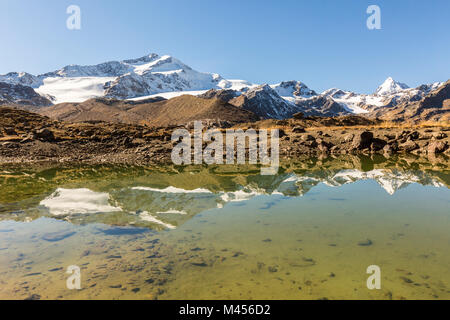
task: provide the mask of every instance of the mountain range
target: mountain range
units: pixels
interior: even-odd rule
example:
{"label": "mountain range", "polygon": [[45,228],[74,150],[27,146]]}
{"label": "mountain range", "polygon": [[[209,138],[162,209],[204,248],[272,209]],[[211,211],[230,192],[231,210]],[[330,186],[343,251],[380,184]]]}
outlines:
{"label": "mountain range", "polygon": [[[13,72],[0,76],[0,103],[27,105],[41,107],[64,104],[66,113],[73,113],[71,108],[78,108],[89,100],[92,105],[92,98],[99,98],[138,101],[158,97],[156,102],[162,104],[161,99],[171,99],[185,94],[197,96],[204,99],[218,99],[230,106],[248,110],[258,117],[265,119],[269,118],[280,119],[289,118],[300,112],[306,116],[331,116],[357,114],[389,120],[448,120],[450,111],[449,81],[426,84],[412,88],[389,77],[371,94],[361,94],[336,88],[331,88],[319,94],[300,81],[286,81],[275,84],[254,84],[244,80],[233,80],[225,79],[218,74],[198,72],[180,61],[170,56],[161,56],[153,53],[140,58],[118,61],[112,61],[90,66],[70,65],[57,70],[36,76],[25,72]],[[408,112],[410,105],[414,105],[414,112]],[[46,112],[50,117],[53,113],[47,110]],[[426,98],[428,102],[422,103]]]}

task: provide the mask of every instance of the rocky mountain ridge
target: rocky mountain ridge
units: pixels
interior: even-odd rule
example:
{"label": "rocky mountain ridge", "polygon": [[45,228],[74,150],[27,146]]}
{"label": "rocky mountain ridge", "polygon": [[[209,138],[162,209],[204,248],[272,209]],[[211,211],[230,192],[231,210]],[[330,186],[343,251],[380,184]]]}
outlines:
{"label": "rocky mountain ridge", "polygon": [[[419,101],[445,84],[438,82],[412,88],[389,77],[371,94],[361,94],[336,88],[329,89],[319,94],[300,81],[284,81],[277,84],[255,84],[242,80],[228,80],[215,73],[205,73],[196,71],[176,58],[151,53],[140,58],[107,62],[89,66],[70,65],[54,71],[35,76],[25,72],[12,72],[0,76],[0,82],[3,86],[12,85],[0,102],[4,104],[16,103],[20,104],[41,105],[55,104],[68,102],[72,103],[83,102],[92,98],[100,97],[116,99],[143,99],[160,95],[164,97],[170,94],[170,98],[184,94],[199,95],[203,98],[208,90],[222,92],[220,99],[248,110],[263,118],[286,119],[299,111],[306,115],[331,117],[348,114],[363,114],[369,116],[380,116],[386,113],[393,115],[392,108],[399,106],[404,108],[409,104]],[[438,118],[443,112],[434,112],[434,118]],[[227,96],[223,96],[223,90],[227,90]],[[209,91],[209,97],[217,94]]]}

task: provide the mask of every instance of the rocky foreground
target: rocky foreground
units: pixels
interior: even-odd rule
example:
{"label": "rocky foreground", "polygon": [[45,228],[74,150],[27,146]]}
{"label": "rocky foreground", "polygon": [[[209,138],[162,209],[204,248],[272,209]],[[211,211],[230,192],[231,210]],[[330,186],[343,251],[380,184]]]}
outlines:
{"label": "rocky foreground", "polygon": [[[181,127],[191,130],[193,125],[156,127],[151,127],[128,124],[97,122],[73,123],[58,121],[30,112],[9,108],[0,108],[0,163],[62,162],[113,163],[145,164],[169,162],[174,144],[171,140],[172,131]],[[380,153],[388,155],[399,153],[409,153],[431,157],[441,156],[446,157],[450,155],[449,126],[402,126],[384,123],[355,116],[338,117],[334,118],[306,117],[299,115],[292,119],[286,120],[267,120],[244,124],[236,124],[234,128],[278,128],[280,132],[280,157],[312,156],[340,154],[361,154]],[[218,127],[218,123],[209,123],[208,127]],[[216,128],[225,132],[223,128]]]}

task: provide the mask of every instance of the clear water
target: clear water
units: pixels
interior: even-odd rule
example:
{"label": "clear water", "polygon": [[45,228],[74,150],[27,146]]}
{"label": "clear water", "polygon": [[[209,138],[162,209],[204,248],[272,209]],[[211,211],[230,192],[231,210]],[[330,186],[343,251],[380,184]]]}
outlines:
{"label": "clear water", "polygon": [[[447,162],[432,163],[419,159],[347,158],[309,159],[285,162],[277,176],[260,176],[258,167],[209,166],[181,168],[172,166],[153,168],[118,166],[76,166],[23,168],[1,167],[0,175],[0,299],[265,299],[450,299],[450,172]],[[81,290],[70,290],[66,288],[67,268],[72,265],[81,267]],[[368,290],[366,268],[377,264],[381,270],[381,290]]]}

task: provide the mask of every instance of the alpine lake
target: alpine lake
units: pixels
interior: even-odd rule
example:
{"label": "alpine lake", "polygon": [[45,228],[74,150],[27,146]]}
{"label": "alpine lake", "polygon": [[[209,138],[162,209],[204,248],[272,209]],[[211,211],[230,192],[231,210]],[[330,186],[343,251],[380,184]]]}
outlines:
{"label": "alpine lake", "polygon": [[[72,165],[0,166],[0,299],[245,299],[450,299],[450,162],[448,158],[426,159],[410,156],[386,157],[378,155],[283,160],[277,175],[261,175],[257,165],[167,166],[144,167],[120,165]],[[381,289],[369,289],[367,268],[373,265],[379,266]],[[68,289],[69,266],[80,268],[80,289]]]}

